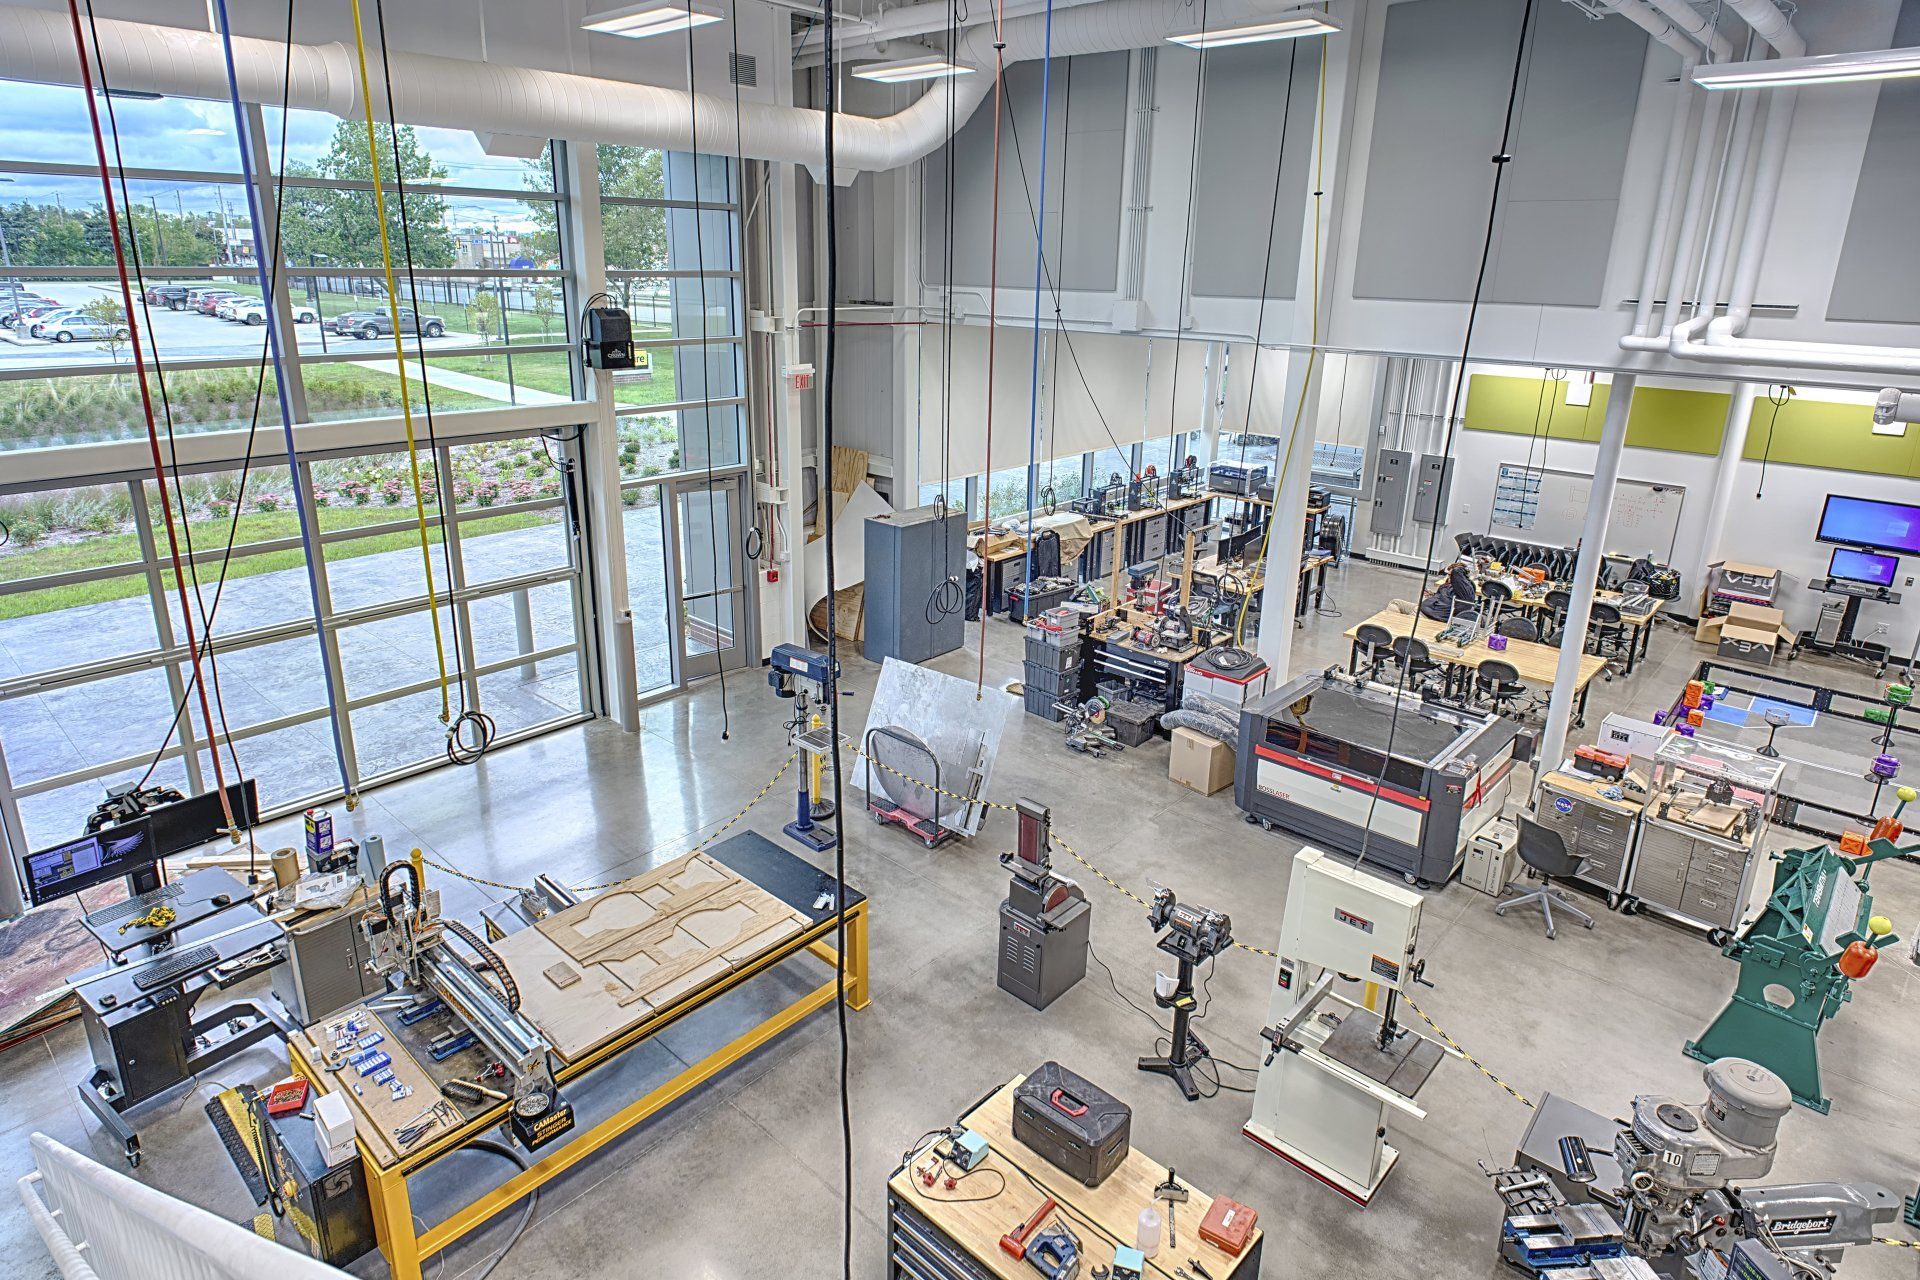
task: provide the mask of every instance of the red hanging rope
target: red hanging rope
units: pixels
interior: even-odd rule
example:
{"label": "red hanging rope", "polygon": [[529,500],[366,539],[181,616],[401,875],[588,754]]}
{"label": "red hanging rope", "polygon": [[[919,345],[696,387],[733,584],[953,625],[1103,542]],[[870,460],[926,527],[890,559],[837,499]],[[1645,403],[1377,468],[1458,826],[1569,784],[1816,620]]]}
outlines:
{"label": "red hanging rope", "polygon": [[[983,476],[983,514],[990,520],[991,482],[993,473],[991,448],[993,415],[993,392],[997,327],[997,254],[1000,201],[999,190],[1001,137],[1004,103],[1004,0],[995,0],[993,8],[995,36],[995,97],[993,143],[992,209],[990,238],[989,327],[988,363],[986,372],[985,447],[985,468]],[[983,694],[988,610],[984,604],[981,609],[976,700]]]}
{"label": "red hanging rope", "polygon": [[[127,266],[121,224],[113,193],[113,186],[78,0],[67,0],[80,66],[83,93],[87,106],[102,183],[104,206],[110,232],[135,372],[145,419],[151,460],[167,538],[186,640],[221,808],[229,830],[239,829],[228,796],[206,681],[201,675],[202,657],[187,585],[188,577],[181,556],[165,466],[160,449],[158,429],[136,315],[134,293]],[[212,665],[210,648],[206,660]]]}

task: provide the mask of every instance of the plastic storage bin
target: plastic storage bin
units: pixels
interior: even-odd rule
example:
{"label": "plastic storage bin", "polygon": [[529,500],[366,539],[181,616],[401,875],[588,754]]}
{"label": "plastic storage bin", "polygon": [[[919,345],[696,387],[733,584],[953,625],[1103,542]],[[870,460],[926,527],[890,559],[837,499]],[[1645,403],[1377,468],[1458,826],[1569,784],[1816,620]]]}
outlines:
{"label": "plastic storage bin", "polygon": [[1026,712],[1049,722],[1057,723],[1065,719],[1065,712],[1054,704],[1062,700],[1057,695],[1027,685],[1024,694]]}
{"label": "plastic storage bin", "polygon": [[1158,703],[1126,699],[1115,701],[1108,711],[1107,722],[1122,746],[1136,747],[1145,743],[1155,735],[1163,708]]}

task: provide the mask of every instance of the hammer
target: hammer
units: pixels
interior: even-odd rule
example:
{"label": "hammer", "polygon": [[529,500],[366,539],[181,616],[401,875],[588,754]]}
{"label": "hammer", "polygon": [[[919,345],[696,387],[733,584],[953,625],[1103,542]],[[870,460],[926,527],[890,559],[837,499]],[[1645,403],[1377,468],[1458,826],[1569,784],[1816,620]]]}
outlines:
{"label": "hammer", "polygon": [[1025,1241],[1041,1223],[1057,1207],[1055,1199],[1049,1195],[1030,1217],[1001,1238],[999,1244],[1003,1252],[1016,1259],[1024,1258]]}

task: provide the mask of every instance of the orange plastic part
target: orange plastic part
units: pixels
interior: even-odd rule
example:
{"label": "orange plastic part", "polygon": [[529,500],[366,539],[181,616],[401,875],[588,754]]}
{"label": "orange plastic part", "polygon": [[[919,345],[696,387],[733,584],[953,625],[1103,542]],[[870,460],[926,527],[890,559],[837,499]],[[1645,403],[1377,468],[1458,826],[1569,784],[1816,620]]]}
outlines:
{"label": "orange plastic part", "polygon": [[1843,975],[1851,979],[1863,978],[1873,967],[1877,961],[1878,951],[1862,941],[1856,940],[1848,945],[1838,962],[1838,968]]}
{"label": "orange plastic part", "polygon": [[1878,840],[1897,841],[1903,835],[1904,829],[1903,824],[1894,816],[1885,816],[1876,821],[1869,839]]}
{"label": "orange plastic part", "polygon": [[1868,837],[1856,831],[1849,830],[1843,833],[1840,842],[1840,850],[1843,855],[1852,856],[1864,856],[1869,852],[1868,843]]}
{"label": "orange plastic part", "polygon": [[1693,679],[1686,684],[1683,695],[1683,706],[1690,708],[1698,708],[1706,691],[1703,682]]}

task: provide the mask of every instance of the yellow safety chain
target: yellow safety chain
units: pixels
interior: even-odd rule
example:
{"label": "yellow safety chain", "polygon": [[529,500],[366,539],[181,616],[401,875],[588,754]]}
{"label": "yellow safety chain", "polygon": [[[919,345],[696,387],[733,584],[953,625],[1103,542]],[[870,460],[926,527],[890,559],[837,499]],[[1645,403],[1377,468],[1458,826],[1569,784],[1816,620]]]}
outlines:
{"label": "yellow safety chain", "polygon": [[1892,1237],[1877,1236],[1872,1238],[1872,1243],[1915,1250],[1920,1250],[1920,1242]]}
{"label": "yellow safety chain", "polygon": [[[389,313],[392,325],[401,412],[408,455],[431,622],[437,660],[442,724],[452,724],[449,678],[437,609],[430,543],[408,381],[407,368],[381,170],[375,133],[375,120],[360,3],[353,0],[351,5],[360,74],[361,95],[365,112],[373,194],[381,247]],[[397,121],[393,126],[396,168],[400,163]],[[419,340],[418,299],[413,299],[416,310],[416,340]]]}
{"label": "yellow safety chain", "polygon": [[1536,1104],[1489,1069],[1460,1045],[1410,998],[1403,996],[1404,1002],[1450,1047],[1483,1076],[1529,1109],[1534,1109]]}

